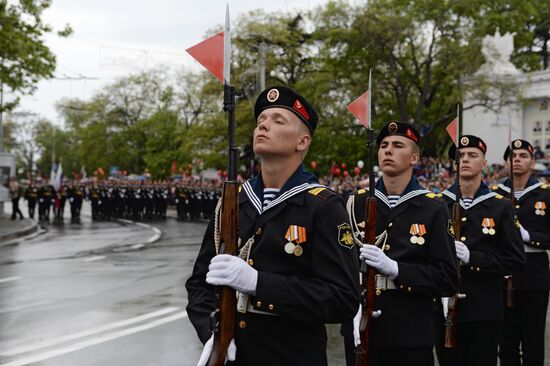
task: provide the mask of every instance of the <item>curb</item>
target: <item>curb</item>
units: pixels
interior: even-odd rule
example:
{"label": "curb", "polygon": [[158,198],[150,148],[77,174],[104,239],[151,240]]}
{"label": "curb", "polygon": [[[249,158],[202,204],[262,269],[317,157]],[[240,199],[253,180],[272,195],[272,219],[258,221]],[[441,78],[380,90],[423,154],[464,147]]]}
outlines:
{"label": "curb", "polygon": [[31,220],[31,223],[22,229],[16,232],[4,235],[0,235],[0,246],[14,245],[14,239],[22,238],[23,237],[28,236],[35,233],[39,231],[40,227],[37,220]]}

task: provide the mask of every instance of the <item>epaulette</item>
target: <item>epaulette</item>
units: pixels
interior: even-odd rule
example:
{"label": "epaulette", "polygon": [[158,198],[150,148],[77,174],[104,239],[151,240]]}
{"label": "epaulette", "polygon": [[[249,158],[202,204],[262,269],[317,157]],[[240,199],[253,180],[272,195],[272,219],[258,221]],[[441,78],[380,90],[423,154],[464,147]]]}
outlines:
{"label": "epaulette", "polygon": [[548,185],[547,184],[543,184],[539,187],[541,187],[541,189],[548,189]]}
{"label": "epaulette", "polygon": [[367,192],[366,189],[361,189],[357,191],[357,195],[363,194]]}
{"label": "epaulette", "polygon": [[503,195],[497,194],[495,196],[496,199],[502,199],[505,197],[501,196]]}
{"label": "epaulette", "polygon": [[498,185],[494,185],[490,188],[493,190],[494,190],[494,191],[499,189]]}
{"label": "epaulette", "polygon": [[314,188],[308,191],[308,193],[314,196],[321,198],[321,199],[326,200],[331,196],[335,194],[335,193],[325,187],[316,187],[318,188]]}
{"label": "epaulette", "polygon": [[436,193],[438,194],[431,192],[426,194],[426,197],[431,198],[433,198],[431,199],[438,197],[436,198],[441,198],[443,195],[440,193]]}

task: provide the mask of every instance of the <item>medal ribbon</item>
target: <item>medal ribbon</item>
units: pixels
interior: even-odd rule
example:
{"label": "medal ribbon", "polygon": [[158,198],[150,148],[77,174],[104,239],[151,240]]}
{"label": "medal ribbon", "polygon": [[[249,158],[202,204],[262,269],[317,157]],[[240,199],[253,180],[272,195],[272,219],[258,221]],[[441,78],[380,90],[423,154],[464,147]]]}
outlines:
{"label": "medal ribbon", "polygon": [[299,244],[306,241],[307,237],[306,233],[306,229],[304,227],[300,227],[296,225],[290,225],[285,234],[285,238],[290,242],[296,242],[296,244]]}
{"label": "medal ribbon", "polygon": [[546,205],[545,202],[541,201],[539,201],[535,203],[535,208],[539,210],[544,210],[546,209]]}
{"label": "medal ribbon", "polygon": [[426,234],[426,229],[424,224],[412,224],[409,232],[412,235],[417,236],[422,236]]}

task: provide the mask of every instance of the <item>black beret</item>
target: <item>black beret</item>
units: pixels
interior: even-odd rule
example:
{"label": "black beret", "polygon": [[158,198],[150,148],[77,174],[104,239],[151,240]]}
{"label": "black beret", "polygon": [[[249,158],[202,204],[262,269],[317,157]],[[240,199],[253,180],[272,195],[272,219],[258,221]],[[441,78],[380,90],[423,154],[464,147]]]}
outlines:
{"label": "black beret", "polygon": [[313,135],[318,122],[318,116],[315,110],[307,100],[295,91],[293,89],[283,86],[276,86],[268,88],[262,92],[261,92],[256,101],[254,110],[256,121],[263,110],[271,108],[284,108],[291,111],[304,122]]}
{"label": "black beret", "polygon": [[386,136],[393,135],[403,136],[408,138],[415,142],[418,146],[420,143],[420,135],[418,131],[411,125],[407,123],[395,122],[390,122],[383,127],[380,132],[377,138],[377,145],[380,145],[382,141]]}
{"label": "black beret", "polygon": [[[466,148],[471,147],[476,148],[483,152],[485,155],[487,151],[487,146],[485,142],[480,138],[473,135],[465,135],[460,138],[459,145],[459,150],[462,148]],[[450,159],[455,159],[456,145],[452,144],[448,151],[448,155]]]}
{"label": "black beret", "polygon": [[[528,151],[532,158],[534,155],[534,150],[532,146],[528,141],[520,139],[517,139],[512,142],[512,150],[518,150],[523,149]],[[507,147],[504,153],[503,159],[507,161],[510,151],[510,146],[507,146]]]}

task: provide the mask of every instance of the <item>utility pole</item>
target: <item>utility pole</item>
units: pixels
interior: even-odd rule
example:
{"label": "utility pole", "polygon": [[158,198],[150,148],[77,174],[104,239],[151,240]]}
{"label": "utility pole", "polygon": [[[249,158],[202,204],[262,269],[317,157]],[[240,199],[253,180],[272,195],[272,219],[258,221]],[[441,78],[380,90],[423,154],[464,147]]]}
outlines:
{"label": "utility pole", "polygon": [[3,142],[4,137],[3,134],[3,106],[4,108],[3,101],[3,96],[4,92],[3,87],[3,82],[0,81],[0,153],[3,152],[4,145]]}

